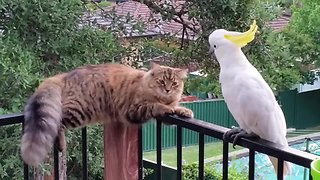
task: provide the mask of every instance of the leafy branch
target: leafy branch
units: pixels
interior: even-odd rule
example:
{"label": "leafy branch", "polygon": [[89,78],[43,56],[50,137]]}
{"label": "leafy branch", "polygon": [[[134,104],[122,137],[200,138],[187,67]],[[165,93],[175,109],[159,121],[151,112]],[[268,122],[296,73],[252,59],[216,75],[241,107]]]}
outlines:
{"label": "leafy branch", "polygon": [[195,23],[191,25],[184,20],[183,17],[187,15],[189,11],[188,6],[188,2],[186,1],[182,4],[180,10],[178,11],[176,11],[177,7],[170,3],[158,4],[154,1],[150,0],[132,0],[134,1],[142,3],[149,7],[153,12],[158,13],[162,16],[162,17],[167,18],[183,25],[183,27],[184,27],[190,30],[195,33],[198,33],[199,31],[196,27]]}

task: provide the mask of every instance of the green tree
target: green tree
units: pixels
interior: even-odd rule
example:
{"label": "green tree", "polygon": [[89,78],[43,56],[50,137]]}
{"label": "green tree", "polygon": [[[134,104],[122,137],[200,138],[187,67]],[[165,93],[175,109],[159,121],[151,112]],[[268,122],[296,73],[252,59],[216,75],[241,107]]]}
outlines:
{"label": "green tree", "polygon": [[320,24],[320,3],[312,0],[294,1],[291,6],[292,13],[292,17],[287,27],[282,32],[272,33],[266,38],[267,42],[270,46],[272,51],[267,53],[274,57],[272,58],[279,59],[275,62],[284,62],[289,68],[278,71],[270,70],[276,72],[274,77],[270,77],[279,84],[282,83],[283,88],[288,87],[298,80],[302,83],[313,83],[316,74],[310,71],[319,67],[319,59],[320,42],[319,38],[320,30],[317,28]]}
{"label": "green tree", "polygon": [[[78,66],[108,62],[117,62],[125,52],[118,38],[111,31],[87,26],[83,20],[83,17],[86,12],[85,4],[80,0],[61,1],[41,0],[14,0],[12,1],[0,1],[0,28],[1,32],[0,39],[0,89],[1,93],[0,102],[0,114],[14,113],[21,112],[26,100],[43,79],[51,75],[70,70]],[[20,149],[21,125],[0,127],[0,142],[1,146],[0,151],[0,179],[20,179],[23,177],[22,170],[22,162],[20,158]],[[102,179],[103,151],[101,126],[94,126],[88,129],[89,145],[89,165],[90,179]],[[68,142],[68,177],[77,179],[81,165],[81,151],[80,130],[72,130],[68,132],[67,140]]]}
{"label": "green tree", "polygon": [[[174,63],[181,64],[196,61],[200,66],[204,73],[208,74],[208,78],[202,78],[201,82],[208,81],[207,91],[212,91],[219,94],[219,85],[218,80],[219,66],[216,60],[208,55],[208,36],[213,30],[221,28],[237,31],[245,31],[255,18],[259,26],[259,33],[256,37],[255,41],[246,46],[243,50],[253,64],[263,75],[274,91],[281,91],[290,88],[295,84],[303,81],[306,74],[296,60],[296,54],[292,54],[291,50],[288,46],[291,42],[281,34],[273,32],[265,23],[277,17],[283,9],[288,7],[294,2],[285,0],[266,0],[268,1],[255,0],[189,0],[185,2],[177,8],[171,3],[166,1],[162,3],[146,0],[140,2],[142,2],[161,15],[164,20],[169,19],[183,24],[185,31],[183,38],[187,39],[193,31],[199,38],[194,41],[182,41],[180,48],[173,49],[170,53],[174,55]],[[198,90],[193,87],[199,88],[199,86],[186,86],[191,91]],[[187,13],[189,21],[183,18]],[[200,82],[199,78],[193,80]],[[305,40],[302,36],[300,40]]]}
{"label": "green tree", "polygon": [[320,57],[319,59],[320,51],[320,29],[318,28],[320,25],[320,2],[316,1],[308,0],[302,0],[300,5],[297,3],[292,7],[293,15],[288,27],[284,33],[286,35],[287,39],[291,46],[292,50],[291,52],[293,53],[305,64],[315,63],[320,64]]}
{"label": "green tree", "polygon": [[[258,68],[275,91],[286,89],[300,81],[312,80],[310,74],[302,68],[304,64],[308,65],[319,61],[319,13],[319,5],[316,1],[308,0],[303,0],[303,8],[293,7],[293,17],[287,29],[279,33],[273,32],[265,26],[266,22],[276,17],[280,11],[279,4],[289,8],[291,1],[281,0],[187,0],[180,8],[176,8],[168,1],[157,1],[143,0],[142,2],[161,15],[164,20],[169,19],[183,24],[184,30],[183,41],[177,41],[170,37],[165,37],[161,43],[154,41],[146,40],[140,48],[143,59],[147,59],[157,55],[169,54],[174,55],[172,65],[183,64],[196,61],[204,72],[208,74],[208,78],[196,78],[195,81],[190,80],[188,88],[190,90],[219,92],[218,74],[219,70],[218,63],[208,55],[208,36],[214,29],[221,28],[240,31],[245,31],[254,18],[258,21],[260,33],[254,41],[244,49],[250,60]],[[22,111],[24,103],[43,78],[68,70],[81,65],[108,62],[116,62],[127,53],[119,43],[119,38],[113,34],[126,34],[123,23],[128,22],[122,17],[116,17],[114,13],[106,14],[106,18],[112,16],[113,27],[120,28],[103,30],[83,24],[83,17],[86,11],[86,5],[80,0],[59,1],[39,0],[14,0],[10,1],[0,1],[0,64],[0,89],[2,93],[0,99],[0,114]],[[21,135],[21,126],[11,126],[9,127],[1,127],[0,142],[0,179],[20,179],[22,175],[21,162],[19,156],[19,146]],[[89,173],[90,179],[102,179],[103,161],[103,150],[101,130],[100,126],[89,128]],[[68,177],[78,179],[81,165],[80,131],[68,131],[67,141],[68,145]],[[194,41],[187,41],[190,32],[194,32],[199,38]],[[187,12],[190,22],[183,17]],[[194,22],[200,23],[196,27]],[[136,27],[141,28],[139,22]],[[201,26],[201,32],[197,27]]]}

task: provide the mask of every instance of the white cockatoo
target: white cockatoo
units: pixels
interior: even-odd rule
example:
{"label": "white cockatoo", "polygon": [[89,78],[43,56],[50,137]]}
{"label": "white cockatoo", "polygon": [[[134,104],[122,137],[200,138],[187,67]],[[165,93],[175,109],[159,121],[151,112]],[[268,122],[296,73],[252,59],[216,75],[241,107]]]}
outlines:
{"label": "white cockatoo", "polygon": [[[227,132],[224,137],[227,138],[234,138],[234,146],[239,137],[247,137],[258,136],[261,138],[286,147],[289,145],[286,139],[287,128],[284,115],[279,105],[276,100],[272,90],[255,67],[250,63],[244,54],[241,49],[243,47],[253,40],[258,27],[254,21],[249,30],[243,33],[218,29],[211,33],[209,37],[210,50],[210,54],[214,54],[220,66],[220,71],[219,80],[221,84],[222,93],[229,110],[241,128],[234,128]],[[288,174],[291,170],[291,166],[289,162],[284,162],[284,175]],[[277,159],[269,156],[270,159],[277,173]]]}

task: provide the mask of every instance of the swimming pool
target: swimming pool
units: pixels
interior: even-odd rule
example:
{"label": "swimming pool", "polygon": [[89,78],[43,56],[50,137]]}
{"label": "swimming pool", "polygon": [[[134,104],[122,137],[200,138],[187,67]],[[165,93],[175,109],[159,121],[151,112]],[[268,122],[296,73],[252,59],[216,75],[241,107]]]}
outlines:
{"label": "swimming pool", "polygon": [[[255,153],[255,179],[260,180],[273,180],[277,179],[274,169],[267,155],[259,153]],[[310,179],[309,178],[309,169],[305,169],[304,167],[294,164],[292,164],[292,172],[291,176],[287,176],[286,180],[304,180],[304,176],[306,180]],[[250,157],[246,156],[235,160],[230,161],[229,167],[232,166],[237,170],[240,172],[248,172],[249,166],[249,158]],[[314,141],[309,142],[309,150],[310,152],[320,156],[320,140],[319,138],[316,140],[312,140]],[[306,142],[301,141],[303,142],[296,143],[292,145],[289,145],[293,148],[298,149],[304,151],[306,150]]]}

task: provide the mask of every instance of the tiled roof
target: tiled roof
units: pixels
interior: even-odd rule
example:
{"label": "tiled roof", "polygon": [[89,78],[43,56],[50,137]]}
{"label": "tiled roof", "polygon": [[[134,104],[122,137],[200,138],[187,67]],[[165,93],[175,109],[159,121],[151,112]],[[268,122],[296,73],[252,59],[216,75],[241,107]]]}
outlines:
{"label": "tiled roof", "polygon": [[[146,5],[132,0],[128,0],[128,1],[116,4],[115,3],[113,7],[117,15],[124,16],[131,15],[133,19],[141,21],[146,25],[145,32],[141,34],[137,33],[132,34],[131,36],[148,36],[165,34],[169,34],[174,35],[177,37],[181,37],[182,33],[183,26],[179,23],[172,20],[168,22],[168,20],[164,21],[161,19],[161,15],[153,13]],[[266,25],[270,27],[276,31],[282,30],[288,23],[292,14],[286,12],[278,18],[272,21],[266,23]],[[172,57],[168,56],[160,56],[149,60],[161,64],[165,64],[166,61],[170,61]],[[191,63],[187,66],[183,68],[189,68],[189,72],[195,71],[199,69],[198,63]],[[180,6],[185,1],[175,1],[178,11]],[[190,35],[189,39],[196,38],[194,33],[188,30],[188,34]],[[190,22],[190,24],[195,23],[189,21],[187,16],[182,17],[186,22]],[[126,26],[129,28],[132,26],[128,25]],[[197,29],[200,30],[200,28],[198,25]],[[152,21],[152,19],[157,21]],[[110,10],[111,8],[106,9]]]}
{"label": "tiled roof", "polygon": [[[177,37],[181,37],[183,28],[182,24],[174,21],[162,20],[161,14],[156,14],[151,11],[147,5],[143,4],[135,1],[130,0],[120,3],[115,3],[110,7],[108,7],[104,10],[110,12],[114,7],[114,12],[119,16],[126,16],[130,15],[134,21],[139,21],[144,23],[144,31],[143,33],[136,31],[132,30],[132,22],[125,23],[125,26],[127,30],[132,34],[125,37],[131,36],[129,37],[144,36],[149,36],[165,34],[169,34],[174,35]],[[111,17],[109,21],[107,18],[103,17],[102,13],[96,13],[93,15],[87,14],[84,18],[85,21],[93,22],[100,26],[111,27]],[[182,17],[185,22],[192,27],[195,21],[189,20],[186,15]],[[187,29],[188,39],[194,39],[196,34],[190,30]],[[176,9],[179,10],[184,1],[180,1],[176,0],[175,3]],[[199,30],[201,26],[195,26],[196,29]]]}
{"label": "tiled roof", "polygon": [[[182,24],[176,22],[172,20],[171,21],[165,20],[167,21],[163,21],[160,14],[156,14],[151,11],[146,5],[138,2],[129,0],[129,1],[121,3],[115,5],[115,10],[118,15],[126,16],[129,13],[134,19],[139,20],[145,23],[147,29],[150,29],[157,32],[161,34],[167,34],[167,33],[178,36],[181,36],[183,27]],[[183,1],[175,1],[176,10],[178,11],[181,7],[181,5],[185,2]],[[187,16],[184,16],[183,19],[186,22],[191,25],[193,22],[189,21]],[[189,30],[188,31],[188,35],[190,36],[194,36],[195,34]],[[199,25],[197,28],[199,29]]]}
{"label": "tiled roof", "polygon": [[286,14],[283,15],[276,19],[266,23],[266,25],[270,27],[274,30],[276,31],[280,31],[285,27],[287,26],[290,20],[291,16],[290,16]]}
{"label": "tiled roof", "polygon": [[[157,24],[149,21],[149,17],[154,17],[160,21],[161,17],[159,14],[155,14],[145,5],[134,1],[128,0],[128,1],[121,3],[117,4],[116,10],[119,15],[125,15],[129,13],[134,17],[132,18],[137,18],[141,20],[146,23],[148,28],[151,29]],[[170,21],[165,21],[158,23],[159,27],[158,28],[159,33],[167,33],[181,37],[182,33],[182,28],[183,28],[182,24],[179,23],[172,20]],[[266,23],[266,25],[270,27],[276,31],[280,31],[286,26],[287,26],[289,21],[291,17],[291,13],[287,11],[282,14],[283,15],[276,19]],[[177,10],[179,10],[184,1],[178,0],[173,2],[177,3],[176,4]],[[191,24],[194,22],[189,21],[187,16],[186,15],[183,19]],[[194,33],[187,29],[189,35],[191,36],[195,36]],[[197,28],[199,31],[200,27],[199,26],[195,28]]]}
{"label": "tiled roof", "polygon": [[[143,22],[145,26],[143,33],[136,31],[138,30],[133,30],[132,26],[132,22],[128,22],[125,26],[127,30],[132,33],[125,37],[150,36],[168,34],[174,35],[177,37],[181,38],[183,29],[183,25],[179,23],[172,20],[170,21],[166,20],[162,20],[161,15],[153,13],[146,5],[139,2],[128,0],[120,3],[114,3],[114,5],[105,9],[106,11],[110,11],[113,7],[116,14],[121,16],[125,16],[130,15],[134,20]],[[286,13],[274,20],[266,23],[266,25],[270,27],[276,31],[282,30],[288,23],[290,19],[291,15],[290,13]],[[98,15],[89,17],[89,21],[94,21],[103,26],[110,26],[111,22],[102,17]],[[188,39],[195,39],[197,38],[195,33],[188,29],[187,28]],[[193,27],[193,23],[194,24],[198,23],[196,21],[188,20],[187,14],[183,18],[185,22],[189,25]],[[179,10],[184,2],[183,0],[176,0],[174,6]],[[196,26],[195,28],[200,32],[200,26]]]}
{"label": "tiled roof", "polygon": [[144,22],[145,27],[146,35],[151,33],[152,34],[156,33],[157,34],[161,34],[161,29],[157,26],[156,25],[157,23],[153,21],[151,21],[151,19],[156,18],[160,18],[160,16],[158,15],[153,14],[149,8],[145,5],[141,3],[134,1],[128,1],[126,2],[120,3],[114,6],[116,14],[119,16],[127,16],[129,13],[131,17],[132,16],[133,19],[139,21]]}

